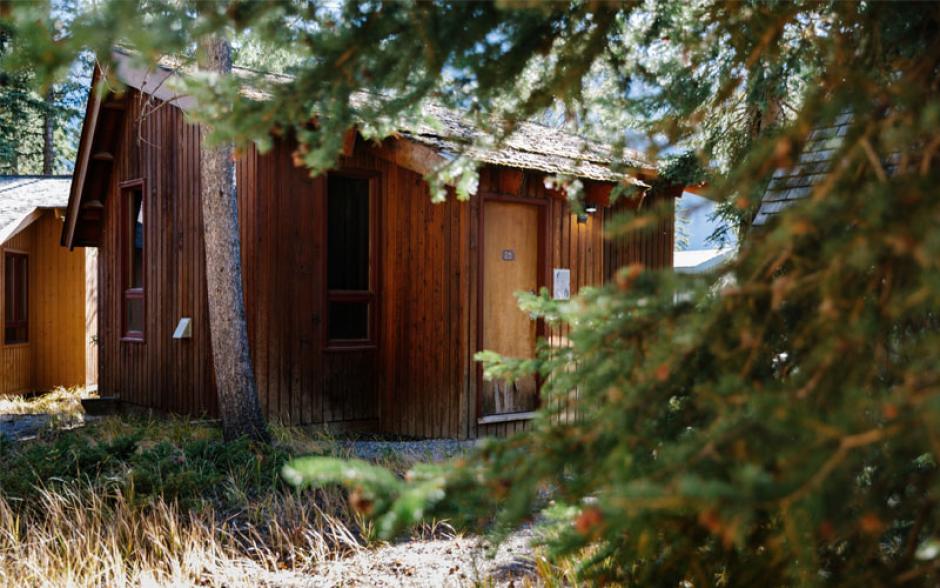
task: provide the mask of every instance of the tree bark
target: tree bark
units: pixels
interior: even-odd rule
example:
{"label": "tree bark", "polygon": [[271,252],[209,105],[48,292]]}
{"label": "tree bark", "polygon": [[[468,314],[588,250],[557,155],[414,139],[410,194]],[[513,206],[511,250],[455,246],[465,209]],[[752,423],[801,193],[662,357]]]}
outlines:
{"label": "tree bark", "polygon": [[[207,139],[210,129],[203,125],[201,132],[202,145],[200,162],[202,206],[205,248],[205,259],[209,304],[210,334],[219,408],[225,440],[229,440],[244,436],[269,443],[270,438],[260,406],[249,346],[243,293],[240,245],[233,150],[230,144],[207,148]],[[216,36],[203,42],[204,69],[224,75],[231,73],[231,48],[226,39]]]}
{"label": "tree bark", "polygon": [[54,166],[55,153],[54,144],[54,95],[53,88],[50,86],[44,98],[43,127],[43,154],[42,175],[52,175]]}

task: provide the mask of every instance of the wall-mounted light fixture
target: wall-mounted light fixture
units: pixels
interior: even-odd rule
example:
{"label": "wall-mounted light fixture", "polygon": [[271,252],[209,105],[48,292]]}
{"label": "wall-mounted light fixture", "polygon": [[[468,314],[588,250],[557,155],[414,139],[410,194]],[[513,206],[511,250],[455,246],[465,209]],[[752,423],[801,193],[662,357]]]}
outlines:
{"label": "wall-mounted light fixture", "polygon": [[582,224],[587,222],[589,215],[596,213],[598,209],[596,203],[585,203],[583,207],[583,212],[577,215],[577,219],[578,223]]}

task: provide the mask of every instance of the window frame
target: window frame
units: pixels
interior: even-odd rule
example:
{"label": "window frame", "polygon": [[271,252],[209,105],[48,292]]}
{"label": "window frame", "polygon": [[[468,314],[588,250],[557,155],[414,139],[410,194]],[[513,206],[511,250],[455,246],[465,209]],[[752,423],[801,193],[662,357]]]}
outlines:
{"label": "window frame", "polygon": [[[323,256],[322,271],[323,292],[322,333],[323,347],[325,351],[354,351],[376,349],[378,344],[380,267],[381,259],[378,249],[381,235],[379,230],[380,176],[379,171],[350,168],[343,168],[338,170],[329,172],[323,176],[323,193],[321,217],[322,221]],[[329,177],[343,177],[368,181],[369,191],[369,290],[333,290],[329,288],[329,223],[328,219],[329,207]],[[365,303],[367,307],[367,337],[360,339],[331,339],[329,333],[330,302],[352,302]]]}
{"label": "window frame", "polygon": [[[29,270],[29,255],[27,252],[14,249],[3,249],[3,277],[4,281],[3,298],[2,320],[3,326],[3,335],[2,340],[4,346],[28,345],[30,341],[29,316],[29,289],[30,285]],[[8,321],[6,317],[7,304],[11,302],[6,297],[7,286],[6,279],[7,264],[14,258],[24,260],[26,265],[25,274],[25,320],[18,320]],[[6,333],[7,328],[25,328],[25,337],[21,340],[7,340]],[[14,303],[21,298],[14,292]],[[14,309],[14,316],[18,313]]]}
{"label": "window frame", "polygon": [[[121,262],[121,341],[131,343],[141,343],[145,342],[147,308],[146,299],[146,271],[141,271],[141,280],[142,286],[138,288],[130,288],[132,269],[131,251],[134,236],[130,234],[130,195],[139,191],[141,198],[141,208],[144,212],[143,228],[144,232],[142,260],[146,260],[147,243],[146,230],[148,215],[145,208],[147,200],[146,183],[143,178],[124,181],[119,184],[120,200],[119,204],[121,228],[120,232]],[[141,330],[130,330],[128,326],[128,304],[129,300],[140,300],[144,324]],[[144,268],[147,264],[142,261]]]}

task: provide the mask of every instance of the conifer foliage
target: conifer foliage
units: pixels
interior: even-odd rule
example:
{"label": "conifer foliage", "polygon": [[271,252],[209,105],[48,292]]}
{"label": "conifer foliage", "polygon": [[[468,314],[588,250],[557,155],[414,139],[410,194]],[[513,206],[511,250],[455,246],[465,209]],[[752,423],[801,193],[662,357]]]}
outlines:
{"label": "conifer foliage", "polygon": [[[849,115],[848,133],[832,145],[834,165],[803,198],[766,228],[750,231],[736,260],[722,275],[691,278],[624,267],[613,283],[565,303],[524,295],[520,302],[535,315],[572,327],[565,347],[542,346],[537,360],[522,362],[482,355],[489,377],[536,369],[544,377],[544,407],[531,433],[506,441],[489,441],[457,463],[417,469],[403,481],[363,463],[309,459],[295,461],[285,472],[295,483],[346,484],[357,504],[390,537],[422,518],[443,517],[500,533],[534,518],[545,526],[545,539],[553,556],[577,558],[584,578],[635,585],[937,585],[940,564],[937,457],[940,450],[940,238],[940,161],[940,6],[926,3],[831,2],[739,3],[650,1],[642,3],[410,3],[346,2],[336,8],[305,2],[203,4],[106,2],[75,22],[74,32],[41,62],[50,73],[86,44],[100,49],[119,38],[133,39],[143,58],[187,50],[189,40],[225,26],[294,52],[292,81],[267,82],[267,101],[239,98],[237,86],[205,80],[200,103],[225,105],[203,110],[221,139],[269,144],[271,135],[293,130],[303,145],[297,157],[316,171],[331,165],[340,149],[342,132],[355,124],[373,138],[392,132],[395,120],[430,98],[466,109],[483,121],[519,119],[561,106],[586,133],[624,145],[627,121],[643,123],[652,149],[675,147],[693,153],[699,169],[682,157],[681,175],[711,171],[710,189],[747,220],[776,169],[810,165],[799,156],[812,129]],[[17,15],[16,6],[0,13],[22,40],[12,65],[45,47],[42,31]],[[643,229],[644,211],[616,222],[611,231]],[[383,100],[351,100],[361,89]]]}

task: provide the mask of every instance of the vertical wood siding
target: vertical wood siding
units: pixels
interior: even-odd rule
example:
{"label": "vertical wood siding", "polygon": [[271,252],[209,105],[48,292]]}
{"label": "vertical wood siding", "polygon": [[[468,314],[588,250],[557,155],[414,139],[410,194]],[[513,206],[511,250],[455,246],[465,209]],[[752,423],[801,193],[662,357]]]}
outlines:
{"label": "vertical wood siding", "polygon": [[[89,385],[86,363],[87,356],[85,251],[81,248],[71,252],[59,246],[62,224],[53,211],[47,211],[29,227],[9,240],[0,251],[0,265],[4,248],[24,252],[29,255],[29,325],[28,344],[4,346],[0,328],[0,394],[47,390],[59,386],[71,386]],[[2,282],[4,275],[0,267],[0,310],[4,307]]]}
{"label": "vertical wood siding", "polygon": [[[28,344],[4,345],[4,332],[0,328],[0,394],[11,394],[27,392],[35,390],[33,374],[35,354],[32,335]],[[4,286],[5,272],[5,258],[4,251],[8,249],[29,254],[29,264],[32,265],[35,252],[35,234],[34,227],[29,227],[16,235],[0,246],[0,326],[5,318],[5,290]],[[30,279],[28,306],[30,328],[34,319],[34,301],[35,293]]]}
{"label": "vertical wood siding", "polygon": [[34,349],[33,386],[40,391],[59,386],[77,386],[86,384],[86,355],[85,254],[83,248],[70,251],[58,245],[63,224],[52,211],[48,211],[27,230],[34,231],[34,254],[30,258],[30,293],[32,304],[29,331],[30,342]]}
{"label": "vertical wood siding", "polygon": [[[649,230],[608,240],[606,246],[604,269],[606,279],[612,279],[619,268],[633,264],[640,264],[651,270],[668,269],[673,268],[674,232],[674,215],[675,197],[682,194],[680,190],[679,194],[667,193],[648,196],[643,206],[651,210],[661,210],[662,214],[658,223]],[[634,203],[626,200],[621,200],[605,212],[606,218],[610,219],[623,212],[634,208]]]}
{"label": "vertical wood siding", "polygon": [[[178,108],[149,106],[147,116],[141,116],[143,102],[139,93],[132,92],[127,101],[127,109],[117,128],[119,146],[108,190],[103,236],[99,249],[99,315],[100,393],[105,396],[115,395],[126,401],[167,411],[198,415],[215,413],[216,404],[211,371],[198,168],[200,140],[198,127],[186,122]],[[145,252],[145,333],[143,342],[122,341],[122,307],[120,182],[144,178]],[[185,316],[193,319],[192,339],[174,340],[172,335],[179,320]]]}
{"label": "vertical wood siding", "polygon": [[262,404],[269,417],[291,424],[344,424],[349,428],[369,428],[415,436],[467,436],[466,423],[453,408],[466,400],[466,371],[461,363],[467,355],[466,302],[461,294],[470,290],[466,265],[469,209],[466,203],[431,204],[427,185],[419,175],[372,156],[365,147],[341,162],[340,168],[378,171],[379,235],[376,254],[379,262],[378,304],[379,320],[377,349],[333,351],[324,350],[323,226],[322,211],[325,186],[324,178],[309,179],[306,170],[293,167],[290,143],[279,143],[270,153],[259,157],[250,150],[238,165],[239,199],[249,329]]}

